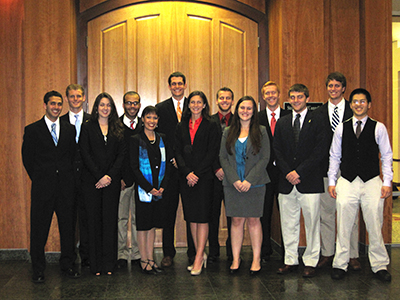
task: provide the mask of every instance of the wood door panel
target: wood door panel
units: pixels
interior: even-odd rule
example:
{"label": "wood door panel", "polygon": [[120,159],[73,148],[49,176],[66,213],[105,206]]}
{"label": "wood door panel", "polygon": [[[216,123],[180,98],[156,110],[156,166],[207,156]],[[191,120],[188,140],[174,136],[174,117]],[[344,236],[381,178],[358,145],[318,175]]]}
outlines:
{"label": "wood door panel", "polygon": [[[221,86],[229,86],[234,92],[237,99],[248,93],[258,100],[258,27],[257,23],[230,11],[204,4],[176,2],[158,2],[134,5],[112,11],[88,22],[88,101],[90,111],[97,94],[106,91],[112,95],[116,103],[119,115],[123,114],[122,97],[127,90],[135,90],[141,95],[142,108],[148,105],[154,105],[170,96],[167,79],[171,72],[180,71],[186,75],[188,86],[186,95],[195,90],[203,90],[208,97],[212,113],[216,112],[215,93]],[[181,207],[178,211],[176,234],[176,244],[180,246],[186,245],[186,229]],[[225,212],[221,216],[221,239],[226,239],[226,229]],[[161,234],[157,230],[156,245],[161,246]],[[245,243],[249,243],[247,233]]]}

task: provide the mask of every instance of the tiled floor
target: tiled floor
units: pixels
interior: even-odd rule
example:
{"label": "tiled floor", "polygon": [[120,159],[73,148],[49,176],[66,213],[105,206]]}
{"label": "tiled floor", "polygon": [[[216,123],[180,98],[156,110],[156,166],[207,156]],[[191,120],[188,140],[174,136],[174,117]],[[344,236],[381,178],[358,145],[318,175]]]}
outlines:
{"label": "tiled floor", "polygon": [[[26,261],[0,261],[0,299],[112,299],[400,299],[400,248],[392,248],[390,271],[392,275],[392,283],[383,283],[373,277],[369,267],[368,259],[365,255],[360,258],[364,270],[357,272],[349,272],[345,279],[340,281],[333,281],[330,277],[330,269],[324,269],[318,272],[318,276],[310,279],[301,278],[302,268],[296,273],[289,274],[284,276],[276,274],[277,268],[281,266],[281,257],[276,253],[271,257],[271,261],[264,267],[260,275],[251,278],[248,273],[251,257],[251,250],[246,247],[242,256],[244,263],[239,274],[232,276],[227,271],[229,265],[224,254],[218,263],[208,265],[207,269],[199,276],[193,278],[186,270],[187,260],[184,249],[180,249],[175,259],[175,264],[162,275],[155,276],[142,274],[137,266],[133,267],[129,266],[128,270],[116,272],[113,276],[94,277],[87,269],[83,270],[82,277],[76,280],[66,278],[61,275],[57,264],[49,264],[45,272],[46,282],[42,284],[31,283],[31,264]],[[161,260],[161,254],[157,253],[157,261]]]}

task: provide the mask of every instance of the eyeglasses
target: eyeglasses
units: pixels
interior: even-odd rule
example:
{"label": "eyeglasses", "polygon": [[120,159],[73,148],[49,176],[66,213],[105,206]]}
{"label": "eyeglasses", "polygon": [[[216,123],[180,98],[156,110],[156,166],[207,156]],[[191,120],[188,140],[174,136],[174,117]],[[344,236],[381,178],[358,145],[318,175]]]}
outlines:
{"label": "eyeglasses", "polygon": [[141,103],[137,101],[134,102],[128,101],[123,103],[128,106],[132,106],[133,104],[133,106],[137,106]]}
{"label": "eyeglasses", "polygon": [[363,99],[361,100],[354,100],[351,102],[357,105],[360,104],[366,104],[367,102],[368,101]]}

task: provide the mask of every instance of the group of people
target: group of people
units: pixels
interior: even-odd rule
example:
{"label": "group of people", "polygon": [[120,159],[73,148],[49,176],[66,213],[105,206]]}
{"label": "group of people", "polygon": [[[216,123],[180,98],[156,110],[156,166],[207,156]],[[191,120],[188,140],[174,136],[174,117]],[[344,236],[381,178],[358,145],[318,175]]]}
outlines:
{"label": "group of people", "polygon": [[[105,92],[96,96],[90,116],[82,110],[86,94],[82,86],[73,84],[67,87],[66,96],[70,111],[60,118],[64,98],[56,91],[47,92],[44,98],[45,117],[25,128],[22,152],[23,163],[32,182],[31,197],[31,254],[33,271],[32,282],[44,283],[45,257],[44,251],[53,213],[57,214],[61,243],[60,268],[69,278],[79,278],[80,274],[75,264],[75,223],[79,224],[79,253],[82,267],[89,267],[94,275],[112,275],[116,267],[125,268],[129,261],[140,266],[143,273],[156,275],[172,265],[175,254],[174,236],[176,213],[181,195],[188,242],[188,270],[193,276],[200,275],[208,263],[215,263],[220,255],[218,236],[221,202],[225,203],[228,227],[227,253],[231,275],[239,272],[242,261],[240,255],[246,221],[253,253],[250,275],[258,274],[271,255],[271,221],[274,199],[278,199],[285,263],[278,271],[279,275],[295,271],[299,264],[298,253],[301,211],[304,218],[307,246],[302,258],[304,265],[303,277],[314,277],[317,269],[332,264],[332,279],[344,278],[348,268],[360,271],[361,266],[358,260],[358,208],[361,204],[370,239],[369,254],[372,270],[380,280],[390,281],[391,276],[387,269],[389,259],[382,239],[383,205],[391,191],[392,169],[392,153],[385,125],[368,117],[368,110],[371,106],[371,95],[364,89],[353,90],[348,101],[343,98],[347,82],[342,73],[329,74],[326,83],[329,101],[313,112],[308,108],[309,90],[302,84],[295,84],[289,89],[288,98],[292,110],[280,108],[280,90],[277,82],[267,81],[260,92],[267,108],[258,112],[256,101],[250,96],[242,96],[234,106],[234,92],[225,86],[216,93],[217,114],[210,115],[210,104],[203,91],[193,91],[185,98],[186,76],[179,72],[173,72],[168,79],[171,98],[143,109],[140,117],[140,94],[129,90],[123,97],[124,114],[119,118],[113,97]],[[162,228],[163,257],[159,266],[154,259],[155,228]],[[127,246],[128,224],[131,224],[131,249]],[[382,164],[383,182],[380,178],[380,160]],[[208,255],[204,251],[209,241]],[[337,234],[335,251],[336,221]]]}

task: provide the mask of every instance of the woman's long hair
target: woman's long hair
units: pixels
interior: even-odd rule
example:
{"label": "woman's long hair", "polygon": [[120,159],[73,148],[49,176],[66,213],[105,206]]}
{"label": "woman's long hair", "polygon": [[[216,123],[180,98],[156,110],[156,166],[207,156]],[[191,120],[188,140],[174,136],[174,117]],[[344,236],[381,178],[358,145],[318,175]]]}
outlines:
{"label": "woman's long hair", "polygon": [[244,96],[237,102],[231,125],[230,125],[228,134],[226,142],[226,148],[229,155],[233,155],[232,149],[240,135],[241,129],[240,116],[239,118],[238,112],[240,104],[245,101],[251,101],[253,105],[253,114],[251,118],[249,132],[249,139],[253,148],[253,155],[257,154],[260,150],[261,146],[261,133],[258,118],[257,105],[253,97],[249,96]]}
{"label": "woman's long hair", "polygon": [[92,109],[91,116],[90,120],[93,122],[97,122],[99,117],[98,110],[98,109],[101,99],[106,98],[110,101],[111,109],[110,115],[109,115],[108,119],[109,133],[110,133],[115,136],[119,139],[123,139],[123,126],[118,117],[117,111],[116,108],[115,103],[111,95],[105,92],[99,94],[96,98]]}
{"label": "woman's long hair", "polygon": [[210,112],[209,114],[210,109],[206,95],[201,91],[192,91],[188,97],[188,106],[184,108],[183,114],[182,117],[183,119],[188,120],[191,118],[191,112],[189,108],[190,100],[195,96],[200,96],[205,106],[201,112],[203,119],[210,119]]}

